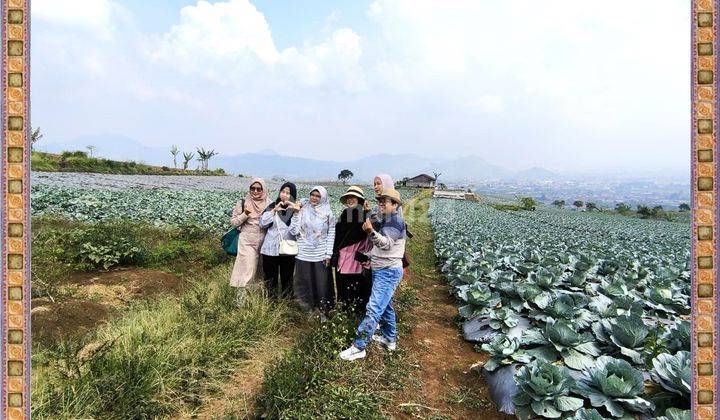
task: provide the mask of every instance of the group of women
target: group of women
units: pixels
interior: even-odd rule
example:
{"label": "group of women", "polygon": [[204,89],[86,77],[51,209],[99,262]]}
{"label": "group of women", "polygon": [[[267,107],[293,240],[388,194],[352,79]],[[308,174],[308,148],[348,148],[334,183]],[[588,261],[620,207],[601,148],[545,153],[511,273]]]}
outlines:
{"label": "group of women", "polygon": [[[266,290],[271,298],[295,298],[302,308],[324,320],[337,301],[358,315],[363,314],[372,290],[372,279],[369,256],[373,245],[363,224],[368,220],[378,231],[382,223],[382,214],[378,207],[371,208],[362,188],[352,185],[339,199],[345,207],[337,219],[333,214],[326,189],[321,186],[313,187],[308,197],[298,199],[296,184],[284,182],[275,201],[269,201],[266,183],[258,177],[251,181],[247,196],[234,207],[230,223],[240,230],[236,258],[229,284],[237,288],[237,306],[244,306],[248,287],[262,270]],[[379,174],[374,180],[374,196],[378,197],[385,191],[395,191],[392,178],[386,174]]]}

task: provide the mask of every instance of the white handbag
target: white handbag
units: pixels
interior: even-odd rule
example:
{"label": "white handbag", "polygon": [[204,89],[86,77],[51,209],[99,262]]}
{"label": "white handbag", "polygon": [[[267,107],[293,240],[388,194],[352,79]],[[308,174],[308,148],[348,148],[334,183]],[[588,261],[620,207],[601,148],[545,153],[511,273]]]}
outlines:
{"label": "white handbag", "polygon": [[279,236],[279,255],[285,255],[292,256],[297,255],[299,251],[298,248],[297,241],[293,240],[286,240],[283,238],[283,234],[280,228],[280,224],[282,222],[276,212],[275,217],[275,221]]}

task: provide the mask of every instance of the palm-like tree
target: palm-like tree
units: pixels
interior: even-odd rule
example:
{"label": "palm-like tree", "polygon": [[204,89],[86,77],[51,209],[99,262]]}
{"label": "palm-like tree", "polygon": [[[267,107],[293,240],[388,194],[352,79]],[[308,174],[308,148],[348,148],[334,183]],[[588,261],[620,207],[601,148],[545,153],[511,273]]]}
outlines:
{"label": "palm-like tree", "polygon": [[208,169],[209,160],[213,157],[219,154],[219,152],[216,152],[213,148],[213,150],[207,152],[207,157],[205,161],[205,170],[209,170]]}
{"label": "palm-like tree", "polygon": [[31,150],[32,150],[36,142],[40,140],[43,136],[43,135],[40,131],[40,127],[37,127],[32,131],[30,141],[31,139]]}
{"label": "palm-like tree", "polygon": [[198,156],[197,159],[201,164],[199,169],[206,171],[208,170],[208,164],[210,159],[214,156],[220,154],[214,150],[215,149],[207,151],[203,148],[198,148],[197,151]]}
{"label": "palm-like tree", "polygon": [[175,145],[173,145],[170,150],[170,152],[173,157],[174,168],[177,169],[177,156],[180,152],[177,146]]}
{"label": "palm-like tree", "polygon": [[89,145],[85,147],[89,150],[90,154],[90,158],[91,157],[93,156],[93,152],[96,148],[96,147],[92,145]]}
{"label": "palm-like tree", "polygon": [[194,153],[192,152],[183,152],[183,156],[184,160],[183,165],[183,170],[187,170],[189,163],[192,159],[194,157]]}
{"label": "palm-like tree", "polygon": [[208,152],[203,148],[197,148],[197,156],[196,160],[200,162],[200,166],[199,169],[203,171],[205,167],[205,163],[208,158]]}

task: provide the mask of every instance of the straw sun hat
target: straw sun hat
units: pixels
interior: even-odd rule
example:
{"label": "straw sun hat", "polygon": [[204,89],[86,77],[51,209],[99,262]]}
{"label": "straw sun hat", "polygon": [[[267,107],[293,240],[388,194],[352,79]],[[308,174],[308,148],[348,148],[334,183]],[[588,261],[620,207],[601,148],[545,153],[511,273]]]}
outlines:
{"label": "straw sun hat", "polygon": [[402,199],[399,193],[396,189],[392,188],[387,188],[389,189],[384,189],[382,192],[377,198],[385,198],[385,197],[389,198],[397,204],[402,206]]}
{"label": "straw sun hat", "polygon": [[347,198],[351,196],[355,197],[359,199],[360,203],[362,203],[365,201],[364,192],[360,187],[356,186],[350,186],[347,190],[347,192],[340,197],[340,201],[344,204]]}

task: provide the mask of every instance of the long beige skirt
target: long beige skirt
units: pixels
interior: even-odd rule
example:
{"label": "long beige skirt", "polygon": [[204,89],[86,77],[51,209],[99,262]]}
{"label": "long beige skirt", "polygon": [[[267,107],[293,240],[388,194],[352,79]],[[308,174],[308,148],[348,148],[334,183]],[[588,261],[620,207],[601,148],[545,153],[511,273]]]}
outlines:
{"label": "long beige skirt", "polygon": [[254,280],[259,279],[263,272],[259,266],[260,262],[259,256],[260,250],[265,234],[264,230],[260,229],[259,226],[246,224],[243,227],[238,239],[238,251],[230,280],[230,285],[234,287],[245,287]]}

